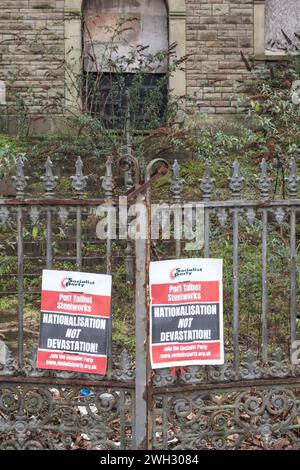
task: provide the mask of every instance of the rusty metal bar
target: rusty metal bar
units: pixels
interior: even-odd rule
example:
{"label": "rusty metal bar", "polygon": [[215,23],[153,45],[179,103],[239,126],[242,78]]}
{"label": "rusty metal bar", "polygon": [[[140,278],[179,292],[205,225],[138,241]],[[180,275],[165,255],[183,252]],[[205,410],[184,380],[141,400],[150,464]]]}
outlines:
{"label": "rusty metal bar", "polygon": [[300,377],[285,377],[284,379],[281,377],[279,378],[261,379],[232,381],[226,382],[220,382],[189,384],[180,385],[172,386],[156,387],[151,389],[151,396],[158,396],[168,394],[174,394],[178,395],[186,393],[205,390],[206,392],[211,390],[215,392],[230,389],[237,390],[235,389],[246,388],[248,392],[252,390],[255,391],[257,387],[272,387],[280,386],[284,383],[285,386],[291,385],[300,385]]}
{"label": "rusty metal bar", "polygon": [[46,266],[49,271],[52,267],[52,213],[50,208],[48,208],[46,214]]}
{"label": "rusty metal bar", "polygon": [[238,373],[240,359],[239,344],[239,219],[238,221],[239,214],[239,210],[234,208],[233,215],[233,339],[234,361],[235,369]]}
{"label": "rusty metal bar", "polygon": [[[144,354],[142,367],[144,367],[144,371],[140,370],[141,375],[143,376],[144,388],[143,402],[141,402],[141,406],[145,415],[145,433],[144,448],[151,450],[153,445],[154,413],[154,402],[151,395],[152,384],[151,377],[150,348],[149,344],[150,312],[150,293],[146,286],[149,285],[149,267],[151,260],[151,235],[152,231],[151,222],[151,184],[147,186],[146,197],[147,221],[146,220],[148,236],[144,243],[145,260],[144,275],[144,289],[143,330],[144,342],[143,340]],[[153,160],[148,164],[146,172],[146,183],[153,183],[154,181],[168,172],[169,166],[168,161],[158,158]],[[175,166],[175,174],[176,184],[182,184],[179,180],[179,165],[176,170],[176,164]],[[142,340],[140,346],[142,351]]]}
{"label": "rusty metal bar", "polygon": [[[23,367],[24,345],[24,303],[23,295],[24,291],[24,215],[22,207],[18,207],[16,212],[17,218],[17,254],[18,264],[17,268],[18,276],[18,365],[20,369]],[[23,200],[27,184],[28,177],[24,176],[24,161],[22,155],[19,155],[16,161],[16,176],[11,177],[13,184],[16,190],[16,194],[20,201]]]}
{"label": "rusty metal bar", "polygon": [[290,332],[291,336],[290,341],[290,360],[293,367],[294,367],[294,354],[297,349],[297,345],[296,341],[297,337],[297,323],[296,325],[297,317],[297,265],[296,267],[297,259],[296,236],[296,207],[295,203],[298,195],[299,178],[297,174],[297,165],[294,157],[289,164],[290,170],[289,175],[285,179],[286,184],[289,197],[292,203],[290,218],[290,262],[291,266],[290,281]]}
{"label": "rusty metal bar", "polygon": [[[78,157],[76,163],[76,171],[75,176],[71,176],[72,184],[73,189],[75,190],[77,199],[80,200],[83,198],[84,191],[86,187],[88,177],[83,175],[83,163],[80,156]],[[76,209],[76,258],[77,270],[80,271],[82,270],[82,213],[81,206],[77,206]]]}
{"label": "rusty metal bar", "polygon": [[[267,254],[268,232],[268,207],[264,206],[262,210],[262,310],[261,314],[262,334],[262,358],[263,362],[267,362],[268,358],[268,303],[267,280]],[[268,202],[270,189],[271,189],[271,178],[268,177],[268,166],[267,162],[264,158],[260,164],[261,171],[259,176],[256,180],[262,201]]]}
{"label": "rusty metal bar", "polygon": [[4,205],[13,206],[50,206],[54,207],[59,206],[75,206],[73,207],[79,206],[83,207],[94,206],[105,204],[105,199],[101,198],[97,199],[79,199],[81,200],[71,198],[67,199],[58,199],[52,198],[51,200],[42,198],[35,198],[25,199],[11,198],[9,199],[0,199],[0,206]]}
{"label": "rusty metal bar", "polygon": [[168,170],[168,166],[165,161],[161,159],[157,159],[157,161],[164,162],[163,165],[160,166],[155,173],[149,176],[149,179],[142,184],[135,188],[130,189],[125,195],[128,199],[129,200],[136,198],[139,194],[143,193],[150,187],[152,183],[159,179],[162,176],[166,174]]}
{"label": "rusty metal bar", "polygon": [[209,258],[210,256],[210,212],[208,208],[205,208],[204,211],[204,258]]}
{"label": "rusty metal bar", "polygon": [[136,197],[136,202],[140,207],[145,206],[145,197],[141,194],[146,190],[146,209],[144,213],[146,217],[144,229],[146,227],[147,239],[142,232],[135,242],[136,260],[136,292],[135,301],[136,323],[136,372],[135,399],[134,448],[137,450],[149,449],[152,445],[152,435],[151,420],[147,421],[151,416],[152,406],[152,402],[149,398],[149,391],[151,387],[150,372],[149,343],[148,335],[149,329],[149,299],[147,289],[150,257],[151,237],[151,204],[150,191],[151,183],[157,179],[168,171],[168,163],[164,160],[159,158],[150,162],[147,167],[145,183],[138,187],[131,193],[131,197]]}
{"label": "rusty metal bar", "polygon": [[169,430],[167,425],[166,427],[166,423],[168,423],[168,399],[165,395],[163,398],[163,408],[162,412],[163,416],[163,440],[163,449],[167,449],[168,447],[168,434]]}
{"label": "rusty metal bar", "polygon": [[[76,166],[75,164],[76,169],[75,176],[71,176],[70,178],[72,182],[72,186],[75,191],[78,200],[82,200],[85,188],[86,188],[87,182],[88,177],[83,175],[83,162],[79,156],[76,161]],[[82,272],[82,226],[81,228],[82,222],[82,211],[81,206],[77,206],[76,209],[76,260],[77,270]]]}
{"label": "rusty metal bar", "polygon": [[[113,163],[113,159],[110,155],[106,161],[106,175],[102,179],[102,187],[105,192],[105,204],[108,208],[108,212],[109,221],[106,240],[106,271],[108,275],[112,274],[112,224],[111,213],[109,210],[109,208],[113,206],[113,192],[114,186],[112,168]],[[108,339],[107,354],[108,358],[107,375],[110,379],[112,372],[112,310],[111,313],[108,324]]]}
{"label": "rusty metal bar", "polygon": [[[114,187],[112,170],[113,158],[108,156],[106,164],[106,176],[102,178],[102,187],[105,192],[105,205],[109,208],[113,206],[113,191]],[[112,263],[111,259],[112,255],[112,221],[110,217],[106,241],[106,256],[107,274],[111,274],[112,270]],[[109,217],[112,215],[109,213]]]}
{"label": "rusty metal bar", "polygon": [[229,179],[229,186],[232,196],[236,201],[232,211],[233,217],[233,341],[234,363],[236,374],[238,374],[240,360],[239,341],[239,205],[244,178],[241,175],[239,162],[237,160],[233,162],[232,175]]}
{"label": "rusty metal bar", "polygon": [[23,210],[21,206],[17,210],[17,214],[18,252],[18,363],[20,370],[23,366],[24,346],[24,301],[23,297],[24,293],[24,239],[23,241],[24,233],[24,227]]}
{"label": "rusty metal bar", "polygon": [[[124,449],[125,448],[126,436],[126,428],[125,424],[123,420],[120,420],[120,449]],[[125,399],[124,392],[122,389],[120,392],[120,402],[119,406],[123,413],[125,412]]]}
{"label": "rusty metal bar", "polygon": [[24,384],[34,384],[38,385],[40,384],[52,386],[55,385],[76,386],[82,386],[84,381],[85,386],[95,387],[104,389],[109,388],[115,388],[125,390],[133,390],[135,385],[133,381],[124,382],[117,380],[92,380],[87,378],[81,379],[75,378],[69,379],[65,378],[49,377],[40,377],[30,376],[26,377],[22,375],[14,376],[8,376],[0,375],[0,383],[4,383],[9,384],[9,383]]}
{"label": "rusty metal bar", "polygon": [[77,270],[80,271],[82,270],[82,216],[81,207],[77,207],[76,210],[76,260]]}
{"label": "rusty metal bar", "polygon": [[134,259],[132,245],[130,241],[127,241],[127,244],[125,250],[125,265],[126,281],[127,283],[132,284],[134,280]]}
{"label": "rusty metal bar", "polygon": [[[182,227],[182,217],[181,198],[181,194],[183,186],[184,180],[180,178],[180,167],[176,159],[172,167],[173,176],[171,182],[170,188],[174,203],[175,206],[174,211],[174,226],[175,248],[175,255],[176,259],[179,259],[181,255],[181,249]],[[180,233],[177,233],[176,227],[181,227]]]}
{"label": "rusty metal bar", "polygon": [[293,363],[293,355],[296,349],[296,340],[297,338],[296,333],[297,327],[296,323],[297,317],[297,270],[296,261],[297,257],[296,242],[296,212],[295,208],[292,208],[290,218],[290,261],[291,265],[290,282],[290,336],[291,334],[290,343],[290,355],[292,365]]}
{"label": "rusty metal bar", "polygon": [[209,209],[212,205],[211,199],[213,194],[214,186],[214,180],[211,176],[210,165],[207,159],[204,166],[204,174],[202,179],[200,179],[201,185],[200,185],[204,207],[204,257],[209,259],[210,253],[210,213]]}
{"label": "rusty metal bar", "polygon": [[[53,175],[53,169],[52,171],[53,165],[51,160],[49,156],[45,165],[45,175],[40,178],[43,183],[45,190],[45,200],[48,202],[53,198],[55,189],[57,184],[58,177]],[[48,270],[52,269],[52,212],[51,207],[47,204],[46,211],[46,266]]]}
{"label": "rusty metal bar", "polygon": [[[51,200],[43,199],[26,199],[22,200],[17,198],[3,199],[0,198],[0,206],[43,206],[74,206],[72,207],[80,206],[85,207],[92,206],[105,205],[106,200],[102,198],[96,199],[86,199],[80,200],[69,198],[71,199],[56,199],[52,198]],[[205,207],[210,209],[221,208],[232,208],[239,207],[244,209],[251,208],[256,208],[258,209],[266,207],[278,207],[289,208],[294,207],[298,209],[300,208],[300,199],[292,200],[248,200],[241,200],[239,201],[231,199],[233,200],[215,201],[202,201]],[[137,195],[129,194],[128,199],[129,200],[133,198]],[[155,177],[150,181],[155,181],[157,178],[157,174]],[[141,188],[136,192],[142,192]]]}
{"label": "rusty metal bar", "polygon": [[262,312],[261,316],[262,330],[262,358],[263,362],[267,362],[268,358],[268,306],[268,302],[267,271],[267,244],[268,222],[268,213],[267,209],[263,209],[262,216]]}
{"label": "rusty metal bar", "polygon": [[[181,240],[180,238],[176,238],[175,241],[175,258],[178,259],[181,257]],[[175,219],[176,219],[178,212],[175,208],[174,215],[174,220],[175,226],[176,228],[176,223]],[[181,212],[181,208],[179,205],[179,209]]]}
{"label": "rusty metal bar", "polygon": [[[142,450],[147,448],[147,438],[148,434],[147,423],[148,414],[147,405],[148,367],[147,360],[147,335],[148,331],[147,324],[146,270],[147,262],[147,241],[143,237],[136,239],[135,243],[136,261],[136,283],[135,296],[136,328],[135,334],[136,344],[136,370],[135,393],[135,425],[134,448],[137,450]],[[137,204],[144,204],[144,197],[140,193],[137,197]]]}
{"label": "rusty metal bar", "polygon": [[[125,268],[126,282],[130,284],[134,283],[134,262],[132,242],[128,238],[127,241],[125,251]],[[130,164],[124,174],[124,183],[127,192],[132,188],[134,184],[133,175],[132,173],[134,165],[132,164],[132,160],[130,160]],[[128,146],[127,151],[130,156],[132,153],[132,147],[130,141],[130,136],[128,136]],[[135,187],[138,187],[138,182],[135,177],[135,183],[136,181]],[[126,207],[127,205],[127,200],[125,197],[126,201]]]}

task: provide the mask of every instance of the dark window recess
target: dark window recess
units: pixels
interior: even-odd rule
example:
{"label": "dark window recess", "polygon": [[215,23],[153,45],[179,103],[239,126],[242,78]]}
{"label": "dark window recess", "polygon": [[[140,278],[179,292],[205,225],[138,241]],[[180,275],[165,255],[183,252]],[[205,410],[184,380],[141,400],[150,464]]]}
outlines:
{"label": "dark window recess", "polygon": [[93,116],[99,118],[107,128],[123,129],[127,126],[137,130],[158,127],[163,124],[167,106],[167,97],[168,91],[166,74],[145,74],[141,76],[133,73],[118,74],[104,73],[100,76],[96,73],[85,73],[86,90],[84,94],[86,111]]}

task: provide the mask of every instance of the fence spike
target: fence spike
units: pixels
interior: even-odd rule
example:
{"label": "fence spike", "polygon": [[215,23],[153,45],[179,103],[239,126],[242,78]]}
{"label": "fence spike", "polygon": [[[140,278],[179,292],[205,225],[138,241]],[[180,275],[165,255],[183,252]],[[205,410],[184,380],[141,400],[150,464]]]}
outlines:
{"label": "fence spike", "polygon": [[76,172],[75,176],[71,176],[70,178],[72,181],[72,186],[78,195],[82,194],[87,185],[87,181],[88,177],[83,175],[83,164],[82,160],[80,156],[79,155],[76,161]]}
{"label": "fence spike", "polygon": [[136,158],[132,155],[124,155],[119,158],[118,162],[118,166],[123,173],[124,171],[124,181],[126,190],[127,190],[131,189],[135,185],[136,189],[139,184],[140,180],[140,171],[139,164]]}
{"label": "fence spike", "polygon": [[261,198],[261,199],[265,200],[269,198],[269,192],[271,188],[271,181],[272,181],[270,177],[268,177],[268,167],[267,160],[263,159],[260,164],[261,171],[260,176],[256,179],[258,188],[260,190]]}
{"label": "fence spike", "polygon": [[229,179],[229,187],[231,191],[233,198],[240,198],[240,194],[243,186],[244,179],[241,174],[239,161],[235,160],[233,163],[233,170],[232,175]]}
{"label": "fence spike", "polygon": [[53,164],[50,158],[51,157],[48,157],[45,166],[45,175],[40,178],[44,185],[45,189],[45,195],[46,197],[50,197],[52,196],[57,184],[58,177],[53,175]]}
{"label": "fence spike", "polygon": [[184,182],[184,180],[180,178],[180,165],[179,165],[177,160],[175,160],[173,165],[172,166],[172,170],[173,176],[171,180],[170,188],[173,198],[175,202],[180,202],[180,197],[182,190]]}
{"label": "fence spike", "polygon": [[135,376],[135,372],[133,368],[133,361],[128,352],[127,349],[123,349],[120,355],[120,359],[118,363],[118,365],[115,371],[114,372],[114,377],[118,380],[128,381],[129,380],[134,380]]}
{"label": "fence spike", "polygon": [[130,284],[134,283],[134,261],[133,250],[132,245],[128,239],[124,252],[125,254],[125,266],[126,282]]}
{"label": "fence spike", "polygon": [[24,192],[27,185],[27,182],[29,178],[24,175],[24,155],[22,154],[17,157],[16,164],[16,176],[12,176],[12,181],[17,193],[17,197],[23,198],[22,197],[24,196]]}
{"label": "fence spike", "polygon": [[289,176],[285,178],[285,180],[287,184],[288,193],[290,198],[292,199],[296,199],[297,197],[299,178],[297,175],[297,167],[295,159],[292,159],[289,166],[290,168],[290,172]]}
{"label": "fence spike", "polygon": [[129,355],[127,349],[124,348],[121,353],[120,360],[120,367],[123,372],[125,372],[124,376],[127,372],[128,374],[132,369],[132,360]]}
{"label": "fence spike", "polygon": [[107,158],[106,165],[106,175],[102,177],[101,176],[102,185],[103,190],[104,188],[106,198],[110,199],[111,198],[113,197],[114,183],[112,170],[113,158],[111,156]]}
{"label": "fence spike", "polygon": [[134,184],[132,172],[132,168],[130,168],[124,173],[124,177],[125,187],[127,191],[132,188]]}
{"label": "fence spike", "polygon": [[204,170],[204,175],[202,179],[200,179],[201,184],[200,186],[203,196],[203,200],[207,200],[208,201],[210,200],[213,193],[215,179],[211,178],[211,174],[210,170],[209,161],[205,159]]}
{"label": "fence spike", "polygon": [[284,359],[284,354],[283,350],[279,345],[275,350],[272,355],[272,360],[275,362],[279,363],[283,362],[285,358]]}
{"label": "fence spike", "polygon": [[262,375],[262,370],[260,366],[259,367],[259,363],[256,352],[250,349],[248,349],[245,354],[244,360],[242,361],[241,366],[241,378],[244,379],[250,379],[254,380],[260,378]]}
{"label": "fence spike", "polygon": [[175,180],[178,180],[180,176],[180,166],[177,160],[175,158],[175,160],[172,166],[173,176]]}

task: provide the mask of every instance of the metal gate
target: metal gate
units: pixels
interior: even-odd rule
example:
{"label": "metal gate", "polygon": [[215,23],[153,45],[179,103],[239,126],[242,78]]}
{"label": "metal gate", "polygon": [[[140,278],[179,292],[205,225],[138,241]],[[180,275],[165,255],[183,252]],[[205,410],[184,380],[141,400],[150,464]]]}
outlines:
{"label": "metal gate", "polygon": [[[47,159],[45,176],[41,178],[45,194],[39,196],[40,186],[35,181],[33,194],[24,172],[24,162],[19,158],[14,182],[17,197],[0,199],[1,291],[2,304],[0,327],[0,449],[222,449],[255,448],[279,449],[300,448],[300,368],[298,363],[297,282],[298,214],[300,205],[296,164],[293,160],[285,183],[289,199],[270,199],[271,182],[267,172],[267,163],[263,160],[257,182],[259,196],[256,200],[241,198],[243,182],[238,162],[234,163],[232,175],[229,179],[230,196],[213,198],[215,184],[206,161],[198,199],[204,206],[204,245],[192,255],[199,257],[214,256],[214,250],[220,249],[230,255],[225,282],[226,361],[223,366],[199,366],[151,371],[148,353],[148,264],[151,259],[192,257],[183,250],[183,240],[174,240],[172,254],[153,244],[149,238],[116,242],[109,237],[101,244],[94,236],[98,206],[116,207],[117,196],[125,193],[127,202],[135,201],[146,208],[149,230],[150,222],[150,204],[157,193],[149,188],[162,176],[165,188],[169,183],[168,163],[159,159],[148,164],[142,185],[138,162],[131,156],[124,156],[117,164],[125,171],[124,188],[120,184],[113,159],[108,157],[102,183],[103,197],[99,198],[88,186],[81,159],[76,161],[76,175],[71,177],[73,192],[68,198],[60,195],[59,178],[54,176],[51,160]],[[58,262],[83,270],[115,274],[117,265],[124,265],[125,286],[135,282],[135,308],[132,302],[132,315],[135,319],[135,331],[130,332],[135,344],[135,357],[131,358],[127,350],[118,348],[110,340],[108,373],[105,377],[58,371],[36,370],[36,319],[30,309],[39,295],[41,268],[53,269]],[[185,184],[180,175],[179,164],[175,162],[171,171],[170,192],[165,191],[165,199],[180,205],[183,199]],[[259,261],[252,273],[257,273],[258,264],[260,282],[252,285],[248,260],[243,254],[249,239]],[[275,273],[284,287],[281,306],[270,304],[270,280]],[[276,262],[272,257],[277,238],[286,240],[287,231],[290,243],[285,242]],[[28,272],[35,262],[39,273]],[[123,305],[113,305],[112,328],[115,320],[114,310]],[[15,261],[16,279],[12,275],[12,266]],[[17,296],[16,311],[11,308]],[[251,304],[246,318],[247,302]],[[254,330],[257,338],[250,337]]]}

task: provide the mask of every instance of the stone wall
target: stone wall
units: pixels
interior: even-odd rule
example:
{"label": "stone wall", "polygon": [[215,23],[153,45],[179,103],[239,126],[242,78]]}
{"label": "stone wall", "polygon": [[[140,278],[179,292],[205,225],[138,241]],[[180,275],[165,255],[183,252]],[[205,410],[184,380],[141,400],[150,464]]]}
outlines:
{"label": "stone wall", "polygon": [[[253,0],[186,0],[186,30],[187,52],[190,56],[186,65],[186,75],[187,93],[195,98],[194,105],[195,109],[211,113],[223,114],[236,112],[236,99],[239,88],[248,74],[240,55],[242,49],[246,56],[253,53]],[[63,65],[65,50],[64,8],[66,0],[0,0],[0,79],[8,83],[8,101],[15,100],[17,96],[25,99],[29,112],[38,116],[48,114],[49,110],[65,92],[65,73]],[[18,101],[18,106],[22,106],[22,102]]]}
{"label": "stone wall", "polygon": [[64,70],[62,66],[65,52],[64,43],[64,0],[0,0],[0,80],[6,81],[7,89],[7,102],[16,104],[9,109],[11,113],[21,112],[21,117],[28,112],[36,116],[35,126],[43,130],[43,120],[39,119],[39,115],[47,115],[51,107],[56,103],[58,96],[64,93]]}
{"label": "stone wall", "polygon": [[205,112],[223,114],[236,112],[236,103],[237,93],[241,90],[244,81],[249,75],[241,58],[240,50],[247,56],[253,53],[253,0],[186,0],[187,10],[187,54],[190,54],[187,65],[187,93],[195,98],[195,108]]}

